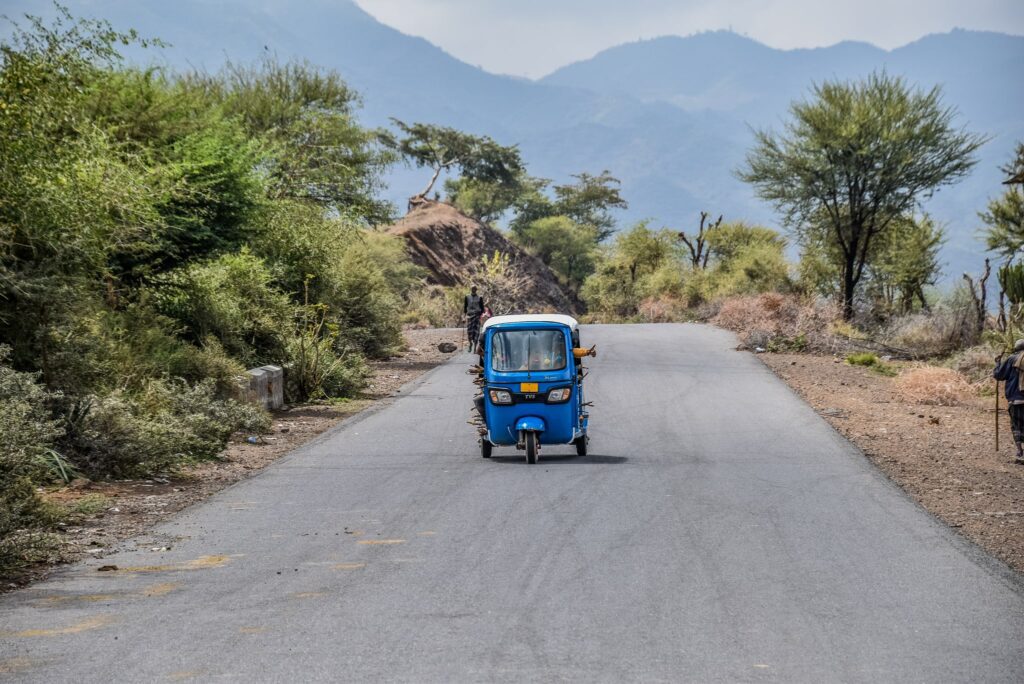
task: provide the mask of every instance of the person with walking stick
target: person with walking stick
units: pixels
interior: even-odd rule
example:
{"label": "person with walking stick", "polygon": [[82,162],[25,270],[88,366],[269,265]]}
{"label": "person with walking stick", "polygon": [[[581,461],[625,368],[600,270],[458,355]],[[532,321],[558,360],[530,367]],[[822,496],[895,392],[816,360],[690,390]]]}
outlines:
{"label": "person with walking stick", "polygon": [[998,381],[1004,381],[1004,389],[1011,421],[1011,429],[1016,449],[1016,462],[1024,465],[1024,390],[1021,386],[1022,370],[1024,370],[1024,339],[1020,339],[1015,342],[1012,354],[1003,361],[1001,353],[996,359],[996,366],[993,372],[993,377]]}

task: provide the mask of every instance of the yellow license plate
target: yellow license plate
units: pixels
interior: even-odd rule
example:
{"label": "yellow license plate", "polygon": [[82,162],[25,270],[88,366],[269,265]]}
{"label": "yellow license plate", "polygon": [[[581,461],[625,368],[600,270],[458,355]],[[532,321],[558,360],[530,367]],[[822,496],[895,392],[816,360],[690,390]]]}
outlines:
{"label": "yellow license plate", "polygon": [[539,388],[538,383],[521,383],[520,388],[521,393],[534,393],[538,392]]}

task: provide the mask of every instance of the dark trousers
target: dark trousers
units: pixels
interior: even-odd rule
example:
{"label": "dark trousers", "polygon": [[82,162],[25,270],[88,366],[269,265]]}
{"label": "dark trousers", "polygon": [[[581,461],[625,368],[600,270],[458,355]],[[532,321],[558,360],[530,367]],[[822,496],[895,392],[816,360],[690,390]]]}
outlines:
{"label": "dark trousers", "polygon": [[1024,441],[1024,404],[1009,404],[1008,410],[1011,420],[1011,427],[1013,436],[1015,443],[1020,444]]}
{"label": "dark trousers", "polygon": [[479,334],[481,314],[469,314],[467,322],[467,336],[471,349],[475,348],[477,340]]}

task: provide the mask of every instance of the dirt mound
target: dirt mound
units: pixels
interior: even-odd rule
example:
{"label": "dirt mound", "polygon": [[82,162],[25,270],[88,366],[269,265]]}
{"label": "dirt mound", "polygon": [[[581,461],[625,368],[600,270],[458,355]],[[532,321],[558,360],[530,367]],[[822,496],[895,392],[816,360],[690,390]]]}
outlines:
{"label": "dirt mound", "polygon": [[388,233],[404,237],[411,260],[428,272],[428,282],[446,287],[469,286],[472,274],[485,256],[491,257],[496,251],[507,255],[514,268],[520,272],[529,283],[523,300],[529,302],[529,311],[553,312],[574,312],[580,309],[579,302],[562,288],[555,274],[541,261],[510,241],[498,231],[463,214],[448,203],[427,201],[413,207],[408,214],[388,229]]}

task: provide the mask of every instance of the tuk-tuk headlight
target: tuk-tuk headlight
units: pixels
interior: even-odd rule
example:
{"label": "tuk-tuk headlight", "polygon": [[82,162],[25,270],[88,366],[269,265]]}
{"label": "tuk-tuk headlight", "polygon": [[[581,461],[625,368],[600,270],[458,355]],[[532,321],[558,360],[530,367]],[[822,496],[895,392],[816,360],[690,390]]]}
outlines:
{"label": "tuk-tuk headlight", "polygon": [[510,392],[503,390],[490,389],[488,393],[493,404],[512,404],[512,397]]}
{"label": "tuk-tuk headlight", "polygon": [[552,389],[549,393],[547,399],[548,403],[559,403],[567,401],[571,395],[571,388],[565,387],[567,388],[560,388]]}

